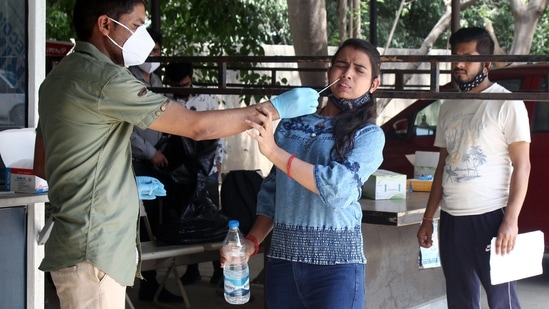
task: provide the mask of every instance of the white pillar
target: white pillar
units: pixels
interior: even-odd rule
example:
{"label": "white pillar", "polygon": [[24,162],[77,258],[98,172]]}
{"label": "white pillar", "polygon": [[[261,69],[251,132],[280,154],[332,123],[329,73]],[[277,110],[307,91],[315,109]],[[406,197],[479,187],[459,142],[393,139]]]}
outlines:
{"label": "white pillar", "polygon": [[44,0],[28,0],[29,9],[28,24],[28,105],[29,109],[28,116],[28,127],[36,127],[38,120],[38,114],[37,110],[38,102],[38,90],[40,85],[45,77],[45,39],[46,35],[45,32],[46,22],[45,18],[46,12],[46,5]]}

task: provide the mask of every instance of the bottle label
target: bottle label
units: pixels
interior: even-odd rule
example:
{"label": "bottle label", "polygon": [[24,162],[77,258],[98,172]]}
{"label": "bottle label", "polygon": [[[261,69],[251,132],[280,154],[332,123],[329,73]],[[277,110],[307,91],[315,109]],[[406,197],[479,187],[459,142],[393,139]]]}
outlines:
{"label": "bottle label", "polygon": [[234,279],[225,277],[224,289],[224,293],[226,294],[233,295],[245,295],[249,293],[250,286],[249,283],[249,277],[247,276],[243,278],[236,278]]}

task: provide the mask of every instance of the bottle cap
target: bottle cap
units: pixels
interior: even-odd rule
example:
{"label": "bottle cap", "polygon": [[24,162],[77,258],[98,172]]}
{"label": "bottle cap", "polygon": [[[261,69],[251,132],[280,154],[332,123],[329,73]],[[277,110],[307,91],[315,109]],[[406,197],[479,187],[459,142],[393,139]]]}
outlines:
{"label": "bottle cap", "polygon": [[237,220],[230,220],[228,223],[228,227],[231,228],[238,228],[239,226],[239,221]]}

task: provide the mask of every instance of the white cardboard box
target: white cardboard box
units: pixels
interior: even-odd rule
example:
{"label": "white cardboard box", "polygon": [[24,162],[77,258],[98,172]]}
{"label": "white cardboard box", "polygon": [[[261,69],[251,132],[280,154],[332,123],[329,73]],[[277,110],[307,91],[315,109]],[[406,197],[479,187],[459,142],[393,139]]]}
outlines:
{"label": "white cardboard box", "polygon": [[417,151],[416,150],[415,154],[409,155],[405,155],[409,161],[414,167],[414,178],[418,179],[422,176],[427,176],[429,175],[434,176],[435,171],[438,164],[439,152]]}
{"label": "white cardboard box", "polygon": [[35,132],[35,128],[26,128],[22,129],[15,129],[0,131],[0,154],[6,167],[5,178],[5,191],[9,191],[27,193],[43,193],[48,191],[48,185],[46,180],[34,175],[32,170],[34,153]]}
{"label": "white cardboard box", "polygon": [[429,175],[434,176],[437,165],[438,164],[439,152],[416,151],[415,155],[414,174],[414,178],[419,178],[422,176],[427,176]]}
{"label": "white cardboard box", "polygon": [[20,192],[25,193],[44,193],[48,192],[48,185],[47,181],[33,174],[33,170],[24,168],[11,168],[7,167],[6,170],[6,178],[5,187],[6,191]]}
{"label": "white cardboard box", "polygon": [[379,169],[373,173],[363,185],[363,196],[372,199],[406,199],[406,175],[386,170]]}

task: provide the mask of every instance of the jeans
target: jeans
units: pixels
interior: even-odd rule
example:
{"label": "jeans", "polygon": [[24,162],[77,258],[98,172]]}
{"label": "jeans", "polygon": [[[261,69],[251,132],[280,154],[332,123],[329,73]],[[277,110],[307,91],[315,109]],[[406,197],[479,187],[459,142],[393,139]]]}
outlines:
{"label": "jeans", "polygon": [[269,309],[331,309],[335,308],[356,309],[363,309],[365,304],[365,264],[315,265],[269,258],[266,263],[265,300]]}

